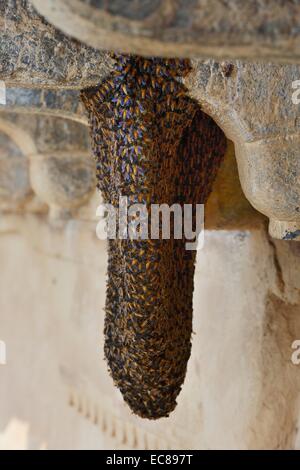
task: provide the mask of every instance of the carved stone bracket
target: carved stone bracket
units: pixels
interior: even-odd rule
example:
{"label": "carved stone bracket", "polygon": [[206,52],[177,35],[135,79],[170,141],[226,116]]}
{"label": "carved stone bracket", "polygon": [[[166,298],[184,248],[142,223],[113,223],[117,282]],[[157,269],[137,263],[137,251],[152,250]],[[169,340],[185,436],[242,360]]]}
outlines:
{"label": "carved stone bracket", "polygon": [[292,103],[293,88],[292,84],[300,75],[300,67],[295,65],[282,66],[267,64],[252,64],[235,61],[220,64],[213,61],[195,61],[193,73],[189,75],[186,83],[193,97],[197,99],[207,113],[211,115],[223,130],[228,138],[234,142],[241,184],[247,198],[254,207],[270,219],[270,234],[277,238],[295,240],[300,239],[300,173],[299,130],[300,106]]}
{"label": "carved stone bracket", "polygon": [[0,115],[0,133],[2,146],[1,159],[1,166],[3,173],[0,184],[0,195],[3,194],[1,205],[1,210],[8,210],[7,198],[11,201],[17,200],[24,204],[28,202],[28,195],[35,195],[39,202],[38,207],[42,209],[42,204],[49,206],[51,219],[62,218],[72,215],[77,208],[87,203],[95,189],[95,168],[89,153],[88,132],[86,126],[74,121],[66,120],[56,116],[33,115],[30,120],[24,118],[23,114],[5,112]]}

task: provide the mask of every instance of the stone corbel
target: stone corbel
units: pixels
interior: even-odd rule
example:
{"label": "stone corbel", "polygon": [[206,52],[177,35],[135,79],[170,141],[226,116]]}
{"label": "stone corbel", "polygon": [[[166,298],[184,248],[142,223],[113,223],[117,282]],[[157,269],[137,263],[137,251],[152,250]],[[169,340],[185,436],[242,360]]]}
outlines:
{"label": "stone corbel", "polygon": [[[4,112],[0,118],[0,133],[17,148],[24,158],[18,162],[12,167],[11,149],[5,140],[7,158],[2,157],[2,165],[10,164],[8,175],[11,189],[10,200],[13,201],[20,191],[20,187],[26,186],[22,194],[22,204],[28,204],[28,194],[34,195],[38,202],[38,207],[48,207],[50,220],[64,219],[74,215],[78,208],[88,202],[95,190],[95,170],[93,162],[89,155],[88,134],[86,127],[76,122],[69,120],[65,120],[56,116],[33,115],[30,120],[24,118],[23,114]],[[2,184],[8,186],[8,176]],[[8,207],[5,200],[5,206],[1,204],[1,209]],[[20,172],[24,166],[22,176]]]}
{"label": "stone corbel", "polygon": [[2,0],[0,4],[0,80],[5,81],[6,85],[17,87],[56,88],[79,88],[96,85],[107,72],[109,61],[105,52],[100,52],[64,35],[41,17],[27,0],[20,1]]}
{"label": "stone corbel", "polygon": [[300,76],[300,67],[289,65],[253,64],[234,61],[227,63],[217,63],[213,61],[201,61],[193,60],[194,67],[186,82],[192,96],[198,100],[204,110],[213,117],[229,139],[234,142],[240,180],[245,195],[254,207],[270,219],[269,232],[272,237],[288,240],[300,240],[300,169],[299,134],[300,106],[293,103],[293,84]]}

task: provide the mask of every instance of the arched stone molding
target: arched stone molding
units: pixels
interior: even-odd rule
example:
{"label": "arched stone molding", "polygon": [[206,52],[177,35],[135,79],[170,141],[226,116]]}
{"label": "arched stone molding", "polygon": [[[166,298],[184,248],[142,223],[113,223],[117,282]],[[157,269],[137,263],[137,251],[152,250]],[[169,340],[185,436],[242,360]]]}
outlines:
{"label": "arched stone molding", "polygon": [[0,105],[0,113],[14,113],[46,115],[54,116],[75,121],[82,124],[87,125],[87,116],[79,97],[79,91],[77,90],[43,89],[6,87],[6,105]]}
{"label": "arched stone molding", "polygon": [[[33,119],[24,121],[23,115],[7,113],[0,119],[0,131],[4,132],[16,145],[27,159],[28,170],[30,178],[30,187],[40,202],[49,206],[50,220],[70,217],[81,206],[87,203],[95,191],[95,170],[94,163],[90,156],[87,144],[89,138],[82,138],[88,133],[85,127],[71,120],[67,121],[61,118],[53,117],[37,116],[36,126]],[[41,132],[43,128],[45,132]]]}

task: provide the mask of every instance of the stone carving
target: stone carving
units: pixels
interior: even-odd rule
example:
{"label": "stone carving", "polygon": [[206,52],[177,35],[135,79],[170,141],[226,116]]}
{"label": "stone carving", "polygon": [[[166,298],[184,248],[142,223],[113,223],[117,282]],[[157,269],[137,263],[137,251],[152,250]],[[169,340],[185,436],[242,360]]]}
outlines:
{"label": "stone carving", "polygon": [[[12,108],[0,108],[2,115],[0,119],[0,129],[16,143],[20,148],[24,156],[23,160],[16,161],[12,148],[3,141],[5,148],[1,161],[3,170],[2,179],[3,195],[6,187],[6,199],[9,194],[12,201],[17,198],[20,191],[23,195],[24,203],[26,193],[35,194],[41,203],[45,203],[49,206],[51,218],[70,217],[78,207],[88,202],[95,190],[95,167],[89,155],[88,133],[86,127],[74,120],[65,120],[58,116],[58,111],[53,109],[49,105],[49,117],[43,108],[40,112],[40,103],[37,99],[37,108],[29,108],[34,112],[30,120],[24,118],[24,113],[29,102],[24,101],[22,113],[14,113],[10,112]],[[3,201],[1,205],[2,211],[8,204]],[[24,95],[21,89],[19,99],[20,103]],[[16,106],[15,111],[19,111],[20,107]],[[76,112],[74,112],[75,119],[77,120]]]}
{"label": "stone carving", "polygon": [[7,84],[20,87],[29,85],[42,88],[54,86],[64,88],[81,88],[88,85],[96,85],[101,77],[106,74],[108,63],[106,59],[106,54],[95,50],[67,37],[43,20],[41,16],[37,14],[30,3],[26,0],[22,1],[16,0],[5,0],[0,2],[0,76]]}
{"label": "stone carving", "polygon": [[134,2],[124,2],[124,0],[102,1],[78,0],[32,0],[32,3],[43,16],[62,31],[95,48],[152,56],[157,55],[165,57],[207,57],[220,59],[237,58],[287,62],[294,63],[300,61],[299,33],[300,4],[291,0],[286,1],[276,0],[230,0],[225,2],[221,0],[176,0],[154,1],[138,0]]}
{"label": "stone carving", "polygon": [[299,208],[300,202],[300,162],[298,130],[300,107],[292,103],[292,84],[300,75],[300,67],[295,65],[286,65],[254,64],[232,61],[230,73],[224,76],[224,64],[208,61],[193,60],[193,72],[187,77],[186,82],[192,97],[196,98],[205,111],[212,116],[223,130],[228,138],[234,142],[241,184],[247,198],[254,207],[270,218],[270,234],[278,238],[299,240],[300,216]]}

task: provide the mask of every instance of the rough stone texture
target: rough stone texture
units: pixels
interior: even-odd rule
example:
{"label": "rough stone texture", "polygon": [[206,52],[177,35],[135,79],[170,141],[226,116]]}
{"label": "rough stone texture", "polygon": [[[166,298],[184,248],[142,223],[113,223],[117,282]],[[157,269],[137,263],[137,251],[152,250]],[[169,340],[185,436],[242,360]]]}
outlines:
{"label": "rough stone texture", "polygon": [[153,1],[141,0],[128,2],[123,0],[104,1],[80,0],[32,0],[32,4],[53,24],[66,33],[93,47],[147,55],[203,57],[226,58],[245,58],[255,60],[264,59],[269,61],[296,62],[300,60],[300,3],[296,0],[209,0],[157,0]]}
{"label": "rough stone texture", "polygon": [[95,85],[107,74],[109,63],[105,53],[100,52],[81,44],[77,41],[69,38],[44,21],[34,10],[27,0],[3,0],[0,4],[0,79],[13,86],[25,87],[32,86],[48,88],[52,86],[67,88],[80,88]]}
{"label": "rough stone texture", "polygon": [[[24,119],[24,113],[13,113],[6,111],[1,114],[0,109],[0,129],[3,134],[1,166],[3,172],[0,181],[0,205],[0,209],[7,211],[9,207],[16,209],[15,200],[21,197],[23,204],[30,202],[29,210],[33,210],[31,202],[27,197],[27,193],[36,196],[39,208],[44,202],[50,209],[50,217],[55,218],[70,215],[70,211],[88,202],[95,190],[95,166],[89,151],[89,138],[86,126],[72,120],[66,120],[60,117],[34,114],[30,119]],[[15,147],[24,157],[21,162],[15,158]]]}
{"label": "rough stone texture", "polygon": [[280,66],[267,64],[249,64],[238,61],[227,63],[217,63],[211,60],[207,61],[193,60],[193,71],[185,81],[192,96],[197,99],[207,113],[212,116],[223,130],[228,138],[234,142],[241,184],[246,197],[254,207],[272,220],[272,226],[282,227],[284,230],[273,230],[272,234],[284,239],[289,235],[285,226],[293,226],[294,240],[299,239],[300,217],[300,177],[299,128],[300,106],[292,103],[293,88],[291,83],[299,77],[300,71],[297,65]]}

